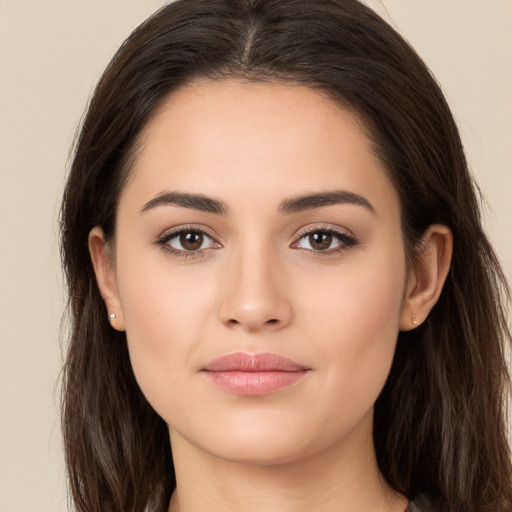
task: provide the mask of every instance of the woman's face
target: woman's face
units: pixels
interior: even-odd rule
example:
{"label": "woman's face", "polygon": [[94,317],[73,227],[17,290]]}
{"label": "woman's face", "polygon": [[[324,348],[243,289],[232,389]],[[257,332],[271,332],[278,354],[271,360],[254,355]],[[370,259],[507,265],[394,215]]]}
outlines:
{"label": "woman's face", "polygon": [[125,329],[134,372],[144,395],[170,427],[171,438],[227,460],[262,463],[291,461],[349,441],[354,434],[371,431],[373,405],[388,376],[396,343],[407,279],[398,197],[356,117],[316,92],[301,86],[226,81],[191,85],[172,95],[145,128],[130,179],[120,197],[115,245],[116,325]]}

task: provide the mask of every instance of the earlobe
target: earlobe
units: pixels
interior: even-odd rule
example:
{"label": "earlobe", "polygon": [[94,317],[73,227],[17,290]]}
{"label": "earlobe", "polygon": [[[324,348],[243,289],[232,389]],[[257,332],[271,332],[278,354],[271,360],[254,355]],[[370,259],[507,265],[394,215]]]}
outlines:
{"label": "earlobe", "polygon": [[401,314],[400,325],[400,330],[404,331],[411,330],[423,323],[439,298],[450,268],[453,249],[453,237],[451,231],[447,226],[436,224],[430,226],[425,233],[418,250],[418,255],[411,270]]}
{"label": "earlobe", "polygon": [[89,250],[91,257],[97,282],[101,296],[104,300],[107,311],[108,319],[113,328],[119,331],[124,331],[124,319],[117,287],[115,271],[113,264],[112,257],[109,253],[109,248],[101,228],[95,227],[89,232],[88,242]]}

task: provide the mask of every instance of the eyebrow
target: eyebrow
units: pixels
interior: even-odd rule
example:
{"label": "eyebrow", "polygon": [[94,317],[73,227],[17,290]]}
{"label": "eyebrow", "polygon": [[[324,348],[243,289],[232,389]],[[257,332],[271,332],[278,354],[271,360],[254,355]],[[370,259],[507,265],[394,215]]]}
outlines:
{"label": "eyebrow", "polygon": [[314,209],[337,204],[350,204],[364,207],[373,214],[377,216],[377,212],[369,200],[362,196],[345,190],[338,190],[321,193],[317,193],[299,196],[285,200],[279,207],[279,212],[286,214],[291,214],[307,210]]}
{"label": "eyebrow", "polygon": [[[362,196],[345,190],[333,191],[303,195],[287,199],[280,204],[279,208],[279,212],[285,214],[291,214],[332,205],[341,204],[350,204],[364,207],[373,214],[377,215],[376,210],[368,200]],[[229,212],[229,208],[225,202],[200,194],[194,194],[174,191],[172,192],[163,192],[143,205],[141,213],[145,212],[160,206],[176,206],[193,209],[209,213],[220,215],[227,215]]]}
{"label": "eyebrow", "polygon": [[202,211],[219,215],[225,215],[228,213],[229,209],[225,203],[221,201],[199,194],[194,194],[178,192],[174,191],[175,192],[163,192],[158,195],[146,203],[140,212],[143,213],[159,206],[164,206],[168,205],[173,206],[179,206]]}

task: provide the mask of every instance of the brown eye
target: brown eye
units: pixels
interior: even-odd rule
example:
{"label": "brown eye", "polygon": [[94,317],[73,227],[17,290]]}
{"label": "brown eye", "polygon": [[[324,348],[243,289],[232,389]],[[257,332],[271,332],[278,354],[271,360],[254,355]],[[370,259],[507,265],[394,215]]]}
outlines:
{"label": "brown eye", "polygon": [[184,252],[190,252],[197,251],[213,247],[215,242],[207,235],[201,231],[193,230],[185,230],[174,234],[165,241],[173,250]]}
{"label": "brown eye", "polygon": [[316,232],[308,235],[308,240],[311,247],[312,248],[319,251],[323,251],[331,248],[333,238],[332,234],[323,232]]}
{"label": "brown eye", "polygon": [[194,232],[184,233],[180,234],[179,239],[181,246],[186,250],[197,250],[201,248],[203,241],[204,237],[202,233]]}
{"label": "brown eye", "polygon": [[317,253],[324,253],[328,254],[340,251],[346,248],[351,247],[357,244],[357,242],[354,237],[345,233],[327,229],[321,229],[309,232],[300,237],[298,241],[291,246],[295,248],[305,249]]}

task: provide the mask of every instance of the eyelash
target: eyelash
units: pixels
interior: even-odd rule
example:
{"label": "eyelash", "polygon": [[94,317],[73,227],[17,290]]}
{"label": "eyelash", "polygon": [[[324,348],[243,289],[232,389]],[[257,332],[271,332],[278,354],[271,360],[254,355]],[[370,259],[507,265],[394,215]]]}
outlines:
{"label": "eyelash", "polygon": [[215,244],[220,247],[219,243],[215,241],[213,237],[207,232],[201,228],[189,226],[181,226],[176,228],[160,237],[156,241],[156,245],[162,248],[167,253],[180,258],[187,259],[194,259],[203,256],[205,251],[209,249],[201,249],[189,251],[185,250],[176,249],[170,246],[169,242],[181,235],[189,233],[199,234],[211,240]]}
{"label": "eyelash", "polygon": [[[167,253],[180,258],[191,259],[202,257],[206,251],[212,248],[220,248],[221,246],[210,234],[201,228],[189,226],[181,226],[165,234],[156,240],[156,245]],[[311,256],[318,257],[323,257],[334,254],[337,254],[357,245],[359,243],[355,237],[344,232],[328,227],[317,227],[300,232],[296,241],[291,244],[291,248],[307,251]],[[209,247],[204,249],[190,250],[175,249],[169,245],[169,242],[181,235],[189,233],[198,234],[209,239],[217,247]],[[335,238],[339,241],[339,245],[331,249],[321,250],[317,250],[298,247],[299,242],[307,237],[319,233]]]}
{"label": "eyelash", "polygon": [[316,227],[312,229],[310,228],[303,231],[299,232],[297,241],[292,243],[291,247],[296,248],[300,250],[301,248],[297,247],[300,241],[314,234],[320,234],[331,236],[339,241],[339,245],[333,248],[324,250],[302,249],[308,252],[310,256],[317,257],[325,257],[343,252],[352,247],[358,245],[358,240],[353,236],[343,231],[323,226],[325,227]]}

